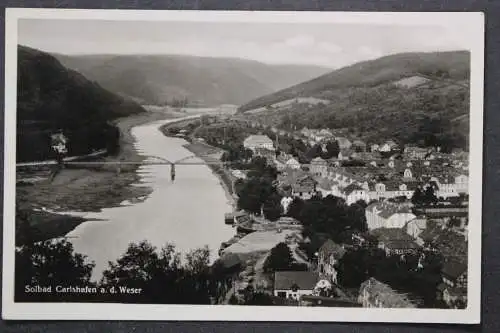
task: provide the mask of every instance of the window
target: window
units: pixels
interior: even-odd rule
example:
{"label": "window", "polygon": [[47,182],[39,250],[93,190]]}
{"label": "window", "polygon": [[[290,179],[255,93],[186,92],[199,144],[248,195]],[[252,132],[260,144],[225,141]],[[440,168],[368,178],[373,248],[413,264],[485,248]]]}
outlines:
{"label": "window", "polygon": [[277,293],[278,298],[279,297],[286,298],[286,292],[283,292],[281,291]]}

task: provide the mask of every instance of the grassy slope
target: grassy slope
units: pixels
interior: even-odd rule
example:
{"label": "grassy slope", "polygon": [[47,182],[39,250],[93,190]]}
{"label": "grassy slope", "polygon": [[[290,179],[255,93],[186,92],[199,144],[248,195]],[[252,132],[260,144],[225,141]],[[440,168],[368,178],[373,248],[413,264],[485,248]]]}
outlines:
{"label": "grassy slope", "polygon": [[198,102],[204,105],[234,104],[239,105],[252,99],[312,78],[325,73],[328,69],[312,66],[280,66],[268,65],[253,61],[238,59],[229,59],[171,55],[130,55],[116,56],[110,55],[76,56],[55,55],[60,61],[68,67],[76,70],[114,92],[125,95],[148,104],[163,104],[169,101],[186,97],[192,102]]}

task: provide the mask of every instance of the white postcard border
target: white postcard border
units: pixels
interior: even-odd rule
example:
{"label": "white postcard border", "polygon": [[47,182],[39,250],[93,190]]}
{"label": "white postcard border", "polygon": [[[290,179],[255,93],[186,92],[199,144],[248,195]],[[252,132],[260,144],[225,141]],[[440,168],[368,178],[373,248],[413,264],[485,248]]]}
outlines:
{"label": "white postcard border", "polygon": [[[475,324],[480,322],[481,280],[482,193],[483,129],[484,29],[484,14],[480,12],[459,12],[455,13],[439,12],[428,13],[408,12],[294,12],[191,11],[111,10],[45,9],[7,8],[5,18],[6,25],[5,62],[4,201],[3,245],[2,318],[8,320],[131,320],[254,321],[385,322],[442,323],[460,323]],[[65,19],[157,21],[161,20],[223,22],[285,22],[316,23],[323,22],[414,25],[467,25],[470,33],[465,37],[470,43],[471,58],[470,101],[470,142],[469,187],[470,197],[469,206],[468,305],[466,309],[398,309],[259,306],[203,305],[156,305],[88,303],[14,303],[15,220],[16,106],[17,68],[17,20],[24,19]]]}

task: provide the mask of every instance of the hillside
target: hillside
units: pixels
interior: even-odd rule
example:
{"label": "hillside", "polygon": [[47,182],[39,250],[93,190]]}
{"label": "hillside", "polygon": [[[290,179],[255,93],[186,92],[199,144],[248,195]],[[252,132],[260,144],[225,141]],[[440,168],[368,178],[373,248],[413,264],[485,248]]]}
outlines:
{"label": "hillside", "polygon": [[97,82],[107,89],[116,93],[130,97],[141,103],[160,105],[186,100],[192,105],[214,106],[222,104],[231,104],[240,105],[260,96],[268,94],[315,77],[329,71],[329,69],[314,66],[270,65],[248,60],[171,55],[93,55],[77,56],[55,55],[64,65],[78,71],[90,79]]}
{"label": "hillside", "polygon": [[17,161],[40,160],[50,158],[52,153],[50,147],[50,134],[59,129],[63,129],[70,141],[69,154],[74,155],[88,153],[94,149],[109,148],[115,148],[118,141],[119,134],[116,128],[109,124],[109,120],[145,111],[141,106],[109,92],[97,84],[88,80],[79,73],[64,67],[59,61],[49,54],[23,46],[18,46],[17,118]]}
{"label": "hillside", "polygon": [[396,139],[404,143],[414,143],[429,145],[445,142],[455,147],[465,148],[468,134],[469,92],[469,52],[458,51],[437,53],[410,53],[393,55],[370,61],[355,64],[332,72],[311,80],[252,101],[240,107],[239,112],[251,115],[270,124],[286,128],[322,128],[345,129],[351,136],[370,141],[378,141],[388,139]]}

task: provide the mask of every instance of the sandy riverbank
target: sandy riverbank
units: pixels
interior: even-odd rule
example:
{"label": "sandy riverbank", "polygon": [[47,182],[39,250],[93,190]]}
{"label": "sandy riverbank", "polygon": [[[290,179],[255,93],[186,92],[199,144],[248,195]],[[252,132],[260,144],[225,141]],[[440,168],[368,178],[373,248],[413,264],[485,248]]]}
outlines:
{"label": "sandy riverbank", "polygon": [[[18,186],[16,190],[16,203],[20,211],[25,212],[30,225],[33,228],[36,240],[42,240],[64,236],[85,220],[67,215],[50,213],[54,211],[98,211],[104,208],[119,206],[123,201],[133,202],[144,200],[151,192],[150,188],[131,186],[131,184],[138,183],[137,166],[120,167],[119,173],[117,166],[107,166],[81,169],[75,168],[67,168],[61,171],[52,182],[44,181],[28,185]],[[161,112],[149,112],[119,119],[114,122],[119,128],[121,133],[120,144],[120,152],[115,156],[107,156],[104,160],[140,161],[144,158],[138,155],[134,147],[134,139],[131,133],[133,127],[146,123],[158,120],[175,118],[177,115]]]}

